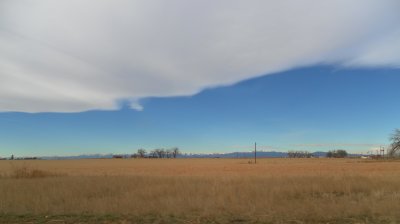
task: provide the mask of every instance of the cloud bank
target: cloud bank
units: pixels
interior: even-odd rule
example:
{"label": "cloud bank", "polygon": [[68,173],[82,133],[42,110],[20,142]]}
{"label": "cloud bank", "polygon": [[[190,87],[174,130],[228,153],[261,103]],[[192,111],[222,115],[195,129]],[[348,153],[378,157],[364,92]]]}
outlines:
{"label": "cloud bank", "polygon": [[120,100],[130,101],[133,108],[142,109],[138,100],[145,97],[191,95],[207,87],[232,84],[244,79],[297,67],[321,63],[348,66],[381,66],[400,67],[400,2],[396,0],[340,0],[330,1],[308,0],[294,1],[288,0],[274,1],[258,0],[242,1],[238,0],[194,1],[176,0],[167,1],[161,0],[115,0],[111,1],[101,0],[39,0],[35,1],[3,0],[0,4],[0,111],[43,112],[77,112],[96,109],[109,110],[118,109]]}

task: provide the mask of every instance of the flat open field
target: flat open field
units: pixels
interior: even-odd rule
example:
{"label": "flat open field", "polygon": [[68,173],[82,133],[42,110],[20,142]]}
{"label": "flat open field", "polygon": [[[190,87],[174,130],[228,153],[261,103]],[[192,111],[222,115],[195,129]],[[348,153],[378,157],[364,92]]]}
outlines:
{"label": "flat open field", "polygon": [[92,159],[94,160],[26,161],[0,161],[0,222],[5,223],[400,223],[400,161],[377,161],[353,159],[259,159],[256,164],[249,164],[247,159]]}

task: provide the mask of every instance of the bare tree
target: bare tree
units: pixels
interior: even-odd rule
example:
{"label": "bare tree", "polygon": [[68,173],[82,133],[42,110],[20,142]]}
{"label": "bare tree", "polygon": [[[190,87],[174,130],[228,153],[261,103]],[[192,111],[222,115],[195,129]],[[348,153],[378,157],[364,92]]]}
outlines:
{"label": "bare tree", "polygon": [[164,158],[166,153],[165,154],[165,150],[163,149],[155,149],[155,151],[157,154],[158,158]]}
{"label": "bare tree", "polygon": [[348,156],[348,154],[346,150],[338,149],[340,150],[335,150],[329,151],[327,152],[326,157],[331,158],[344,158]]}
{"label": "bare tree", "polygon": [[[180,152],[179,148],[175,147],[175,148],[168,149],[158,148],[153,150],[149,152],[149,157],[154,158],[176,158],[180,153]],[[139,149],[137,154],[140,155],[139,151]]]}
{"label": "bare tree", "polygon": [[180,153],[180,151],[178,147],[175,147],[171,149],[173,158],[176,158]]}
{"label": "bare tree", "polygon": [[399,153],[400,151],[400,129],[395,129],[393,133],[390,137],[390,141],[392,142],[390,147],[388,151],[388,155],[392,157]]}
{"label": "bare tree", "polygon": [[287,155],[288,155],[289,158],[311,158],[312,156],[312,154],[310,152],[306,151],[288,151]]}
{"label": "bare tree", "polygon": [[167,158],[171,158],[173,154],[172,155],[173,151],[170,149],[169,149],[165,150],[166,159]]}
{"label": "bare tree", "polygon": [[162,155],[161,149],[155,149],[154,151],[156,152],[157,156],[157,158],[163,158],[161,157]]}
{"label": "bare tree", "polygon": [[160,158],[165,158],[166,154],[166,150],[164,149],[160,149],[160,156],[161,154]]}
{"label": "bare tree", "polygon": [[155,149],[150,152],[152,158],[158,158],[158,154],[157,150],[159,149]]}
{"label": "bare tree", "polygon": [[139,149],[138,148],[137,153],[140,158],[144,158],[146,154],[147,153],[145,149]]}

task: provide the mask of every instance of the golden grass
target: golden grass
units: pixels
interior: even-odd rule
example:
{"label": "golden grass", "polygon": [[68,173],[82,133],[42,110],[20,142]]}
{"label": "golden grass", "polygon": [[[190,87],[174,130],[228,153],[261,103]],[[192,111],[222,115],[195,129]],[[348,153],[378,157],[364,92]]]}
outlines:
{"label": "golden grass", "polygon": [[[16,179],[23,178],[41,178],[50,177],[61,176],[65,176],[65,174],[60,174],[48,171],[41,170],[27,167],[25,166],[22,167],[14,168],[11,173],[12,174],[7,177],[14,178],[18,178]],[[6,177],[8,176],[3,176]]]}
{"label": "golden grass", "polygon": [[[98,160],[42,161],[0,161],[0,170],[4,176],[0,180],[0,214],[44,214],[55,215],[84,213],[98,215],[110,214],[141,215],[156,214],[161,216],[192,217],[225,217],[226,223],[239,218],[246,220],[274,220],[278,222],[301,221],[318,223],[322,220],[344,220],[348,223],[382,219],[394,223],[400,220],[400,162],[366,162],[355,159],[260,159],[257,164],[248,164],[247,160],[235,159],[151,159]],[[29,166],[41,171],[67,174],[67,176],[55,176],[39,178],[12,178],[13,167]]]}

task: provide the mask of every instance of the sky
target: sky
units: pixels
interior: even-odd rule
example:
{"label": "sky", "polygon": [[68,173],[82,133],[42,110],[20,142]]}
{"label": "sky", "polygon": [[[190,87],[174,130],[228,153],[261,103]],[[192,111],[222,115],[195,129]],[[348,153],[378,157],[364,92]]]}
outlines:
{"label": "sky", "polygon": [[314,151],[344,148],[354,152],[364,152],[388,143],[389,134],[399,125],[397,84],[400,80],[400,2],[396,0],[350,0],[325,1],[309,0],[293,1],[229,0],[203,1],[198,0],[144,1],[67,0],[51,1],[0,0],[0,156],[19,155],[69,155],[99,153],[130,153],[138,148],[177,147],[186,152],[215,152],[248,151],[256,140],[264,150],[286,151],[293,149]]}

